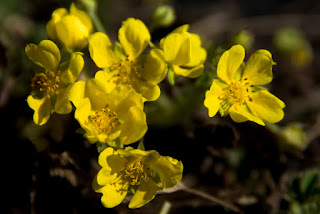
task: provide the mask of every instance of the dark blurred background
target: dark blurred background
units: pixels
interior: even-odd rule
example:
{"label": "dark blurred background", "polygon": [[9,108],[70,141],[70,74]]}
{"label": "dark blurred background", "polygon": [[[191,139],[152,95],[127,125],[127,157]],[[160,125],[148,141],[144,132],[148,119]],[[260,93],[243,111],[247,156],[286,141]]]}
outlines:
{"label": "dark blurred background", "polygon": [[[154,10],[161,5],[170,5],[174,9],[176,18],[170,26],[154,28],[151,33],[154,44],[181,24],[190,24],[190,31],[199,34],[208,53],[205,72],[199,79],[176,78],[175,86],[170,86],[166,78],[160,85],[162,92],[161,97],[156,102],[146,103],[147,120],[149,129],[144,139],[146,150],[156,149],[160,154],[182,160],[184,167],[184,175],[183,182],[191,188],[211,194],[237,206],[244,213],[290,213],[320,213],[320,204],[318,174],[320,166],[320,1],[316,0],[244,0],[240,1],[232,0],[97,0],[98,15],[112,41],[117,41],[117,33],[122,21],[129,17],[140,18],[147,26],[151,26]],[[45,27],[55,9],[62,7],[69,8],[72,0],[0,0],[0,114],[2,123],[0,192],[2,196],[0,213],[29,214],[70,213],[74,214],[95,213],[159,213],[165,202],[170,208],[166,213],[236,213],[194,193],[181,190],[158,194],[154,200],[140,209],[132,210],[127,208],[128,200],[112,210],[104,208],[100,202],[101,195],[95,193],[91,187],[91,181],[99,169],[97,162],[98,153],[95,145],[89,144],[77,131],[80,126],[72,115],[60,115],[54,114],[46,125],[40,126],[35,125],[32,120],[33,111],[28,107],[26,99],[30,92],[30,81],[34,74],[35,66],[26,56],[23,48],[29,43],[38,43],[47,37]],[[207,110],[203,105],[205,91],[209,89],[215,70],[216,63],[223,51],[238,43],[246,47],[247,56],[262,48],[270,51],[277,65],[273,67],[274,81],[267,88],[286,103],[285,117],[279,124],[262,127],[250,122],[238,124],[227,118],[222,118],[218,115],[213,118],[208,117]],[[95,71],[87,51],[83,49],[89,76],[93,76]],[[81,1],[74,1],[81,7]]]}

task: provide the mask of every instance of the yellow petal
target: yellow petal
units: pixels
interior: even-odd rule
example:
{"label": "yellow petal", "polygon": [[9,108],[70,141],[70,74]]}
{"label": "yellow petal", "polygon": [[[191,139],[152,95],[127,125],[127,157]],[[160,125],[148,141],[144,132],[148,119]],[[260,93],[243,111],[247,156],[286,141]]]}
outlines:
{"label": "yellow petal", "polygon": [[178,66],[173,66],[173,71],[174,69],[175,74],[191,78],[195,78],[200,76],[203,72],[204,68],[204,65],[203,64],[190,68],[182,68]]}
{"label": "yellow petal", "polygon": [[152,200],[155,196],[156,192],[162,189],[160,186],[150,179],[147,182],[143,181],[142,181],[137,190],[133,196],[128,206],[128,207],[132,209],[139,208],[143,206]]}
{"label": "yellow petal", "polygon": [[88,120],[89,114],[90,116],[92,112],[91,109],[91,104],[89,99],[88,98],[84,98],[81,102],[77,108],[75,112],[75,119],[78,120],[79,123],[82,128],[85,129],[86,132],[88,132],[88,135],[92,135],[92,133],[89,127]]}
{"label": "yellow petal", "polygon": [[60,9],[56,9],[52,14],[52,17],[50,21],[47,23],[46,28],[47,33],[49,38],[53,40],[58,40],[56,29],[56,25],[62,18],[68,14],[68,11],[64,8],[58,8]]}
{"label": "yellow petal", "polygon": [[[183,25],[179,27],[174,30],[169,34],[167,36],[173,33],[177,33],[179,34],[185,32],[187,32],[189,28],[189,26],[190,25],[187,24]],[[166,37],[160,40],[160,48],[163,49],[163,44],[166,38]]]}
{"label": "yellow petal", "polygon": [[272,81],[273,76],[272,71],[272,67],[274,63],[272,59],[272,56],[270,52],[266,50],[261,49],[252,54],[245,66],[242,77],[242,79],[246,79],[247,78],[250,84],[255,85],[264,85]]}
{"label": "yellow petal", "polygon": [[264,121],[271,123],[275,123],[278,122],[283,119],[284,115],[283,109],[285,106],[284,102],[283,102],[275,96],[266,90],[261,90],[251,94],[252,102],[247,101],[247,105],[252,114]]}
{"label": "yellow petal", "polygon": [[80,103],[84,98],[85,94],[85,84],[87,84],[83,81],[76,81],[71,87],[69,93],[69,97],[70,101],[74,104],[75,107],[78,107]]}
{"label": "yellow petal", "polygon": [[166,72],[166,68],[165,64],[164,53],[159,49],[152,49],[148,55],[147,56],[145,62],[143,66],[143,69],[139,70],[142,78],[146,80],[150,83],[156,84],[160,82],[165,78]]}
{"label": "yellow petal", "polygon": [[41,125],[45,124],[48,120],[50,116],[51,112],[51,99],[46,96],[41,99],[34,99],[30,94],[27,99],[28,104],[30,107],[30,108],[34,110],[33,120],[37,125]]}
{"label": "yellow petal", "polygon": [[80,19],[82,23],[86,28],[89,33],[90,34],[93,30],[93,26],[90,16],[84,11],[80,10],[79,11],[76,7],[74,3],[72,3],[70,7],[70,14],[74,15],[75,16],[79,19]]}
{"label": "yellow petal", "polygon": [[147,28],[143,22],[137,19],[131,18],[129,18],[123,22],[121,27],[119,30],[118,34],[119,40],[126,53],[129,57],[132,60],[138,57],[148,45],[151,37],[149,32]]}
{"label": "yellow petal", "polygon": [[142,110],[144,106],[143,103],[141,95],[140,95],[129,85],[119,85],[109,94],[109,98],[108,98],[110,102],[108,103],[109,107],[115,111],[120,116],[126,114],[131,106],[136,106]]}
{"label": "yellow petal", "polygon": [[245,52],[244,48],[240,45],[233,45],[229,50],[224,52],[221,57],[218,63],[217,68],[217,74],[220,79],[229,84],[234,80],[236,72],[241,65],[243,61],[245,56]]}
{"label": "yellow petal", "polygon": [[121,133],[119,137],[122,144],[127,145],[135,142],[142,138],[145,134],[147,130],[146,116],[144,112],[138,107],[136,106],[132,106],[129,110],[128,112],[123,120],[123,124],[121,124]]}
{"label": "yellow petal", "polygon": [[136,91],[138,93],[143,97],[144,101],[154,101],[158,99],[160,95],[161,92],[159,86],[155,84],[152,84],[146,81],[137,81],[133,83],[132,82],[132,86]]}
{"label": "yellow petal", "polygon": [[57,68],[59,64],[60,60],[60,51],[57,46],[56,44],[49,40],[43,40],[37,45],[33,44],[29,44],[25,47],[25,51],[30,60],[41,66],[46,69],[51,71],[55,71]]}
{"label": "yellow petal", "polygon": [[82,53],[78,52],[73,52],[71,55],[70,61],[68,69],[62,72],[60,76],[61,81],[65,84],[68,84],[76,81],[79,76],[79,75],[82,70],[84,65],[84,61],[82,55]]}
{"label": "yellow petal", "polygon": [[206,91],[204,103],[204,106],[208,108],[208,115],[211,117],[215,116],[218,111],[220,107],[220,103],[223,101],[219,99],[219,97],[223,91],[222,90],[215,81],[212,83],[212,87],[211,85],[210,90]]}
{"label": "yellow petal", "polygon": [[88,30],[78,17],[69,14],[65,16],[57,23],[56,28],[57,36],[59,40],[67,49],[72,50],[78,49],[84,47],[88,42],[89,31]]}
{"label": "yellow petal", "polygon": [[174,186],[181,181],[182,178],[183,166],[182,162],[168,156],[161,156],[158,158],[150,164],[150,168],[157,173],[159,177],[163,187],[165,188],[169,188]]}
{"label": "yellow petal", "polygon": [[71,112],[72,110],[72,106],[69,100],[69,95],[70,87],[58,90],[56,94],[57,96],[55,104],[55,112],[59,114],[67,114]]}
{"label": "yellow petal", "polygon": [[112,45],[109,38],[106,34],[99,32],[92,34],[89,38],[89,49],[90,55],[93,60],[98,67],[100,68],[104,68],[109,67],[117,61],[113,53],[112,46]]}
{"label": "yellow petal", "polygon": [[255,116],[251,114],[245,106],[234,105],[229,108],[229,114],[232,119],[236,122],[241,123],[239,122],[244,122],[250,120],[248,121],[252,121],[260,125],[263,125],[264,127],[265,123],[262,120]]}
{"label": "yellow petal", "polygon": [[129,181],[127,180],[123,180],[118,176],[114,181],[103,186],[101,186],[97,183],[96,178],[93,182],[93,190],[99,193],[102,193],[103,195],[101,199],[102,204],[107,208],[111,208],[116,206],[120,204],[123,200],[127,194],[127,193],[129,186]]}
{"label": "yellow petal", "polygon": [[203,63],[206,59],[206,56],[207,54],[205,49],[201,47],[201,40],[199,35],[190,33],[190,45],[191,43],[190,52],[190,62],[184,66],[191,67],[198,66],[198,65]]}
{"label": "yellow petal", "polygon": [[108,97],[107,92],[103,84],[99,81],[93,78],[87,81],[85,87],[85,97],[87,97],[90,99],[91,105],[93,110],[101,110],[101,109],[106,107],[109,103],[108,104],[109,100]]}
{"label": "yellow petal", "polygon": [[189,28],[189,24],[184,24],[186,25],[181,25],[183,26],[177,27],[174,31],[173,29],[172,33],[180,33],[187,32]]}
{"label": "yellow petal", "polygon": [[99,165],[109,171],[111,171],[111,167],[109,165],[107,161],[107,158],[113,155],[118,156],[117,150],[116,152],[112,147],[107,147],[109,148],[104,149],[100,154],[98,158],[98,161]]}
{"label": "yellow petal", "polygon": [[101,186],[106,185],[110,183],[116,179],[119,175],[116,173],[110,173],[112,172],[107,170],[103,168],[97,173],[96,180],[97,184]]}
{"label": "yellow petal", "polygon": [[190,38],[189,34],[186,32],[184,33],[173,33],[168,35],[163,42],[163,46],[162,49],[164,53],[166,61],[171,64],[178,65],[182,65],[186,64],[190,62]]}
{"label": "yellow petal", "polygon": [[108,93],[110,93],[117,85],[117,83],[113,81],[112,80],[114,76],[112,72],[108,71],[105,71],[102,70],[98,71],[95,75],[95,79],[98,80],[103,83]]}

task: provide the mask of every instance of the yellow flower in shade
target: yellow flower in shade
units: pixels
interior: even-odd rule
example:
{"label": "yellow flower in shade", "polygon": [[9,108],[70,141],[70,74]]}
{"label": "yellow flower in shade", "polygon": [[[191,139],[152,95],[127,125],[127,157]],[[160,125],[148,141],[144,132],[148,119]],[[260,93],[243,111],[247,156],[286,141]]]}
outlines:
{"label": "yellow flower in shade", "polygon": [[148,46],[150,39],[150,34],[147,28],[142,21],[132,18],[128,18],[122,25],[118,33],[120,44],[116,43],[113,47],[107,35],[99,32],[98,32],[89,37],[89,49],[91,58],[99,68],[104,68],[106,74],[104,74],[108,79],[106,83],[110,85],[110,90],[119,84],[127,84],[132,86],[137,93],[141,94],[144,100],[152,101],[157,99],[160,95],[160,89],[157,84],[164,79],[166,72],[163,53],[160,49],[152,49],[147,56],[141,54]]}
{"label": "yellow flower in shade", "polygon": [[165,60],[169,65],[176,75],[179,75],[191,78],[195,78],[201,75],[204,69],[204,65],[203,64],[206,59],[206,50],[201,47],[201,40],[198,34],[191,33],[187,32],[190,25],[183,25],[176,29],[160,41],[160,46],[164,53]]}
{"label": "yellow flower in shade", "polygon": [[58,41],[66,48],[71,51],[76,49],[80,49],[88,44],[88,39],[89,35],[93,32],[93,27],[92,22],[90,18],[86,12],[81,10],[78,10],[73,2],[70,7],[70,13],[64,8],[60,8],[55,10],[52,14],[52,18],[47,24],[46,28],[49,38],[55,41]]}
{"label": "yellow flower in shade", "polygon": [[281,120],[284,116],[283,108],[285,107],[285,103],[260,86],[270,83],[273,77],[272,71],[272,67],[275,63],[273,62],[271,53],[269,51],[261,49],[252,54],[252,55],[244,66],[243,61],[245,57],[245,49],[240,45],[233,46],[227,51],[223,53],[218,63],[217,70],[218,79],[214,80],[210,89],[206,92],[204,104],[209,110],[209,116],[213,117],[219,110],[222,117],[228,115],[236,122],[244,122],[248,120],[264,126],[264,122],[275,123]]}
{"label": "yellow flower in shade", "polygon": [[120,149],[116,151],[110,147],[100,153],[98,161],[102,168],[98,173],[93,182],[93,189],[97,192],[103,194],[101,200],[102,204],[106,207],[109,208],[115,207],[121,203],[127,194],[128,190],[131,190],[135,192],[129,204],[129,208],[139,208],[152,200],[155,196],[156,192],[163,189],[172,187],[178,183],[182,177],[183,166],[181,162],[168,156],[160,156],[159,153],[153,150],[149,151],[144,151],[130,147],[126,147],[124,150]]}
{"label": "yellow flower in shade", "polygon": [[75,117],[86,132],[84,136],[92,143],[99,142],[114,145],[118,142],[125,145],[133,143],[143,137],[147,130],[146,116],[143,110],[143,102],[142,97],[138,94],[129,85],[119,85],[111,90],[105,82],[105,77],[98,72],[94,78],[90,79],[86,82],[82,81],[75,83],[71,91],[71,95],[70,99],[76,107]]}
{"label": "yellow flower in shade", "polygon": [[66,68],[65,70],[59,70],[60,56],[60,51],[56,45],[56,44],[49,40],[43,40],[37,45],[31,43],[26,46],[25,51],[30,60],[39,65],[44,69],[44,71],[36,74],[31,81],[31,86],[32,92],[30,96],[28,96],[27,101],[29,105],[34,111],[33,119],[36,124],[41,125],[45,124],[48,120],[52,111],[61,114],[67,114],[71,112],[72,106],[69,100],[69,93],[72,85],[78,77],[84,65],[84,62],[82,57],[82,53],[76,52],[72,53],[69,61],[64,64]]}

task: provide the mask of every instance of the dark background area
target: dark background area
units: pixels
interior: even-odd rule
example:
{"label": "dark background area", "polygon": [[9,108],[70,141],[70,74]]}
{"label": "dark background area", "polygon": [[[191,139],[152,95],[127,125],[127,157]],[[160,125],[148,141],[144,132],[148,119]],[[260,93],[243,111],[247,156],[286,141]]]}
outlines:
{"label": "dark background area", "polygon": [[[248,0],[237,1],[233,0],[213,1],[174,0],[170,1],[150,0],[100,0],[98,4],[98,14],[112,41],[117,41],[117,33],[122,21],[129,17],[140,18],[147,26],[151,24],[153,11],[157,6],[165,3],[173,6],[176,13],[176,20],[171,26],[155,29],[152,33],[153,42],[156,43],[171,31],[182,24],[190,23],[190,31],[200,35],[204,46],[208,51],[208,58],[205,64],[206,68],[202,79],[177,78],[175,86],[170,86],[166,78],[160,85],[162,93],[158,101],[146,103],[148,131],[144,139],[146,150],[157,150],[161,155],[170,156],[182,161],[184,165],[183,183],[192,188],[211,194],[237,206],[245,213],[279,213],[288,211],[290,203],[285,199],[291,180],[310,170],[319,171],[320,154],[320,2],[315,0],[304,1],[292,0],[281,1],[271,0],[258,1]],[[29,43],[37,43],[46,38],[45,24],[50,20],[52,12],[59,7],[69,8],[72,1],[66,0],[1,0],[0,5],[0,113],[2,124],[0,193],[2,197],[0,213],[31,214],[70,213],[74,214],[95,213],[158,213],[166,200],[172,205],[169,213],[235,213],[211,201],[196,194],[181,190],[170,193],[159,193],[150,203],[139,209],[133,210],[127,209],[128,199],[113,209],[104,208],[100,201],[101,195],[95,193],[91,187],[91,182],[98,170],[96,146],[90,144],[77,132],[79,125],[72,115],[53,115],[45,126],[36,126],[32,120],[33,111],[28,107],[26,99],[30,92],[30,81],[34,73],[34,66],[24,53],[24,47]],[[213,58],[219,56],[218,51],[230,48],[234,41],[234,36],[242,30],[247,30],[254,39],[246,52],[247,56],[262,48],[269,50],[273,55],[273,60],[278,64],[273,68],[274,80],[267,88],[286,103],[285,118],[275,126],[279,132],[274,132],[274,127],[262,127],[251,122],[237,124],[228,117],[222,119],[218,114],[213,118],[208,117],[207,110],[203,105],[204,93],[210,87],[209,74],[214,72]],[[278,31],[289,27],[298,31],[303,44],[301,50],[288,51],[281,49],[275,41]],[[298,124],[300,134],[285,138],[282,131],[291,124]],[[298,61],[295,54],[307,55],[307,60]],[[87,50],[84,50],[86,62],[91,63]],[[299,141],[301,132],[305,134],[305,138]],[[300,146],[295,146],[290,142],[296,140]],[[89,75],[94,75],[95,70],[90,70]],[[289,33],[287,40],[295,36]]]}

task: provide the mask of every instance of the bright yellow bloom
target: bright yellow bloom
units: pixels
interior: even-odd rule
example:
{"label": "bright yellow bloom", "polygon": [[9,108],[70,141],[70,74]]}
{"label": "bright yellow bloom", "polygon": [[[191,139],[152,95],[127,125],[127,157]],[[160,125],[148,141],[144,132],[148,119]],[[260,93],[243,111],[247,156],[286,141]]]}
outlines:
{"label": "bright yellow bloom", "polygon": [[198,34],[191,33],[187,32],[190,25],[183,25],[176,29],[160,41],[160,46],[164,53],[165,59],[175,74],[191,78],[195,78],[201,75],[204,69],[204,65],[203,64],[206,59],[206,50],[201,47],[201,40]]}
{"label": "bright yellow bloom", "polygon": [[261,125],[265,125],[264,121],[271,123],[275,123],[281,120],[284,116],[283,108],[286,106],[282,101],[260,86],[270,83],[273,77],[272,70],[274,63],[270,52],[262,49],[255,52],[244,66],[243,61],[245,57],[245,49],[240,45],[235,45],[227,51],[223,53],[218,63],[217,70],[218,79],[214,80],[210,89],[206,92],[204,104],[209,110],[209,116],[213,117],[219,110],[222,117],[229,114],[232,119],[236,122],[244,122],[248,120],[255,122]]}
{"label": "bright yellow bloom", "polygon": [[87,45],[89,36],[93,31],[93,27],[92,22],[90,18],[86,12],[81,10],[78,10],[73,2],[70,7],[70,13],[64,8],[60,8],[55,10],[52,14],[52,18],[47,24],[46,28],[49,38],[55,41],[59,41],[63,46],[70,50],[80,49]]}
{"label": "bright yellow bloom", "polygon": [[160,89],[157,84],[164,79],[166,70],[163,53],[160,49],[152,49],[147,56],[143,56],[142,53],[148,45],[150,40],[150,34],[147,28],[142,21],[132,18],[128,18],[122,25],[118,33],[120,44],[118,43],[113,47],[107,35],[99,32],[98,32],[89,37],[89,46],[90,56],[98,67],[106,69],[105,76],[109,78],[106,83],[110,85],[110,90],[119,84],[126,84],[130,85],[135,89],[137,93],[141,94],[145,100],[152,101],[157,99],[160,95]]}
{"label": "bright yellow bloom", "polygon": [[138,94],[129,85],[119,85],[111,90],[105,82],[105,75],[99,75],[107,72],[98,72],[94,78],[88,80],[87,82],[79,81],[75,83],[71,91],[71,95],[70,99],[76,107],[75,117],[86,132],[84,136],[92,143],[98,142],[111,144],[117,141],[126,145],[138,141],[147,132],[146,116],[143,110],[143,102],[142,97]]}
{"label": "bright yellow bloom", "polygon": [[126,196],[129,189],[135,191],[135,192],[129,204],[129,208],[139,208],[152,200],[155,196],[156,192],[163,189],[172,187],[178,183],[182,177],[183,166],[181,162],[168,156],[160,156],[159,153],[153,150],[149,151],[144,151],[130,147],[126,147],[124,150],[120,149],[116,151],[110,147],[100,153],[98,161],[102,168],[98,173],[93,183],[93,189],[97,192],[103,194],[101,201],[104,206],[108,208],[114,207],[120,204]]}
{"label": "bright yellow bloom", "polygon": [[83,67],[84,63],[82,56],[82,53],[76,52],[72,53],[71,56],[68,67],[64,70],[59,70],[60,56],[60,51],[56,45],[56,44],[49,40],[43,40],[37,45],[31,43],[26,46],[25,51],[30,60],[44,68],[43,72],[35,74],[31,82],[32,93],[27,99],[28,104],[34,111],[33,119],[36,124],[41,125],[45,124],[48,120],[52,111],[61,114],[67,114],[71,112],[72,106],[69,100],[69,93],[72,85],[78,77]]}

